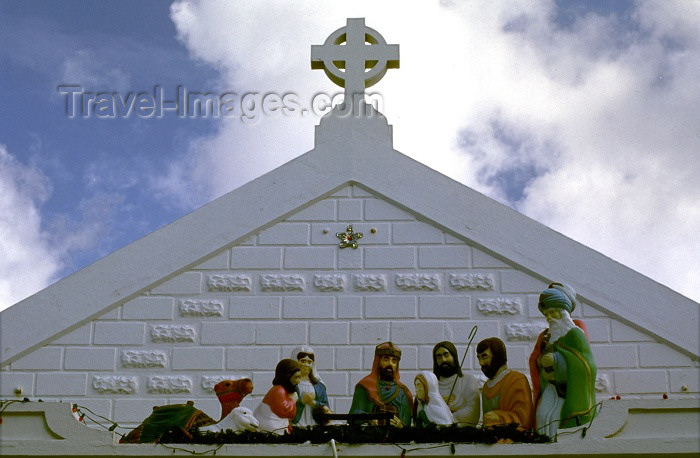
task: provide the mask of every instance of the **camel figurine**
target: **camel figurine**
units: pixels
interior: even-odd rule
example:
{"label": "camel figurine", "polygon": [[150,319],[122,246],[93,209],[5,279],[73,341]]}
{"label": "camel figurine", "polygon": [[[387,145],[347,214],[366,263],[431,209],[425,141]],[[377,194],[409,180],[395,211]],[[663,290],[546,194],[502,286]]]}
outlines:
{"label": "camel figurine", "polygon": [[221,416],[219,420],[215,420],[200,410],[195,408],[193,401],[189,401],[185,404],[178,404],[159,406],[155,406],[151,415],[118,442],[122,443],[141,443],[160,442],[162,436],[170,431],[181,432],[186,438],[192,438],[192,434],[200,428],[217,424],[226,418],[232,410],[239,406],[244,397],[254,391],[251,378],[243,378],[236,380],[223,380],[215,385],[214,390],[221,404]]}

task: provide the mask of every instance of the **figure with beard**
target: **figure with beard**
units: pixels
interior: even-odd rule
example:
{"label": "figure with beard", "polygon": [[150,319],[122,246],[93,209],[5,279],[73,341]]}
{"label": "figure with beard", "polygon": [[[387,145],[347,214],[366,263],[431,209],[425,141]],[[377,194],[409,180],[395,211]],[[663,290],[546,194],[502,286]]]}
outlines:
{"label": "figure with beard", "polygon": [[390,420],[390,424],[395,427],[410,426],[412,415],[413,398],[409,389],[400,381],[399,366],[401,350],[390,341],[377,345],[371,373],[356,384],[349,414],[374,413],[393,413],[394,417]]}
{"label": "figure with beard", "polygon": [[435,345],[433,349],[433,372],[438,378],[440,394],[448,405],[456,423],[462,426],[474,426],[478,423],[480,411],[480,403],[478,382],[474,376],[462,373],[456,348],[452,342],[444,341]]}
{"label": "figure with beard", "polygon": [[277,363],[273,385],[254,412],[254,416],[258,419],[260,431],[270,432],[281,435],[287,432],[291,432],[291,421],[296,415],[296,405],[298,398],[296,387],[302,378],[300,364],[294,359],[283,359]]}
{"label": "figure with beard", "polygon": [[477,345],[476,352],[481,369],[488,379],[482,388],[483,426],[504,425],[514,423],[518,424],[519,429],[530,430],[533,424],[533,411],[530,385],[526,377],[521,373],[507,368],[507,356],[505,344],[499,339],[494,336],[483,340]]}
{"label": "figure with beard", "polygon": [[595,382],[597,370],[583,324],[577,320],[572,320],[570,315],[576,307],[576,292],[570,286],[559,283],[552,283],[539,297],[538,308],[548,321],[549,328],[541,333],[530,358],[530,367],[536,406],[536,425],[539,432],[554,438],[558,428],[574,427],[588,422],[595,416]]}

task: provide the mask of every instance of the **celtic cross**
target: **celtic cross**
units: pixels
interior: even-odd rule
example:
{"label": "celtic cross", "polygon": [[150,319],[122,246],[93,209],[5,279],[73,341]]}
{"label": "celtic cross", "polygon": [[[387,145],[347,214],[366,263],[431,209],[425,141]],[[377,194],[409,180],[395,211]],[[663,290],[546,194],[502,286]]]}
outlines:
{"label": "celtic cross", "polygon": [[345,102],[352,101],[352,113],[359,113],[360,102],[364,102],[365,89],[377,83],[385,74],[388,68],[399,68],[399,45],[388,45],[383,37],[375,30],[366,26],[364,18],[348,18],[346,26],[335,31],[328,37],[323,45],[313,45],[311,52],[311,63],[312,69],[323,69],[328,77],[336,84],[345,88]]}

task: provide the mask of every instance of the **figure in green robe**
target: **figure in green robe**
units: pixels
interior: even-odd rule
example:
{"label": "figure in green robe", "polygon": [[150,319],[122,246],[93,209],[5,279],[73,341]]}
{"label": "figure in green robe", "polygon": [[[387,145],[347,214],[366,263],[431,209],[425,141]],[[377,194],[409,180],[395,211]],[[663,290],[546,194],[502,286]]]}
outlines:
{"label": "figure in green robe", "polygon": [[595,416],[595,391],[596,367],[583,323],[572,320],[570,315],[576,305],[576,293],[570,286],[554,282],[549,288],[541,293],[538,305],[539,309],[549,323],[549,328],[540,335],[530,358],[530,365],[536,408],[536,424],[538,432],[555,438],[557,428],[567,428],[585,424]]}
{"label": "figure in green robe", "polygon": [[393,412],[394,416],[390,421],[391,426],[399,427],[411,425],[413,398],[409,389],[400,381],[399,364],[401,353],[400,349],[391,342],[385,342],[376,347],[372,370],[370,374],[361,380],[356,385],[349,414]]}

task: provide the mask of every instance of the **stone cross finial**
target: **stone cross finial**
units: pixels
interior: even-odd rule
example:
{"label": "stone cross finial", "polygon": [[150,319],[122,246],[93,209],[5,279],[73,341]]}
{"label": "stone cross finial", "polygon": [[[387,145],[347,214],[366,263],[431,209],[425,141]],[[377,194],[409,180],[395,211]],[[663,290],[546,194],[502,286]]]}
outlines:
{"label": "stone cross finial", "polygon": [[359,109],[360,103],[364,101],[364,95],[365,89],[377,83],[384,75],[389,68],[399,68],[399,45],[387,45],[385,38],[375,30],[366,26],[364,18],[348,18],[346,26],[335,31],[328,37],[323,45],[313,45],[311,52],[311,63],[312,69],[323,69],[329,78],[338,85],[345,88],[345,97],[346,111],[348,101],[352,101],[352,113],[360,113]]}

